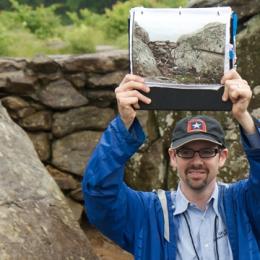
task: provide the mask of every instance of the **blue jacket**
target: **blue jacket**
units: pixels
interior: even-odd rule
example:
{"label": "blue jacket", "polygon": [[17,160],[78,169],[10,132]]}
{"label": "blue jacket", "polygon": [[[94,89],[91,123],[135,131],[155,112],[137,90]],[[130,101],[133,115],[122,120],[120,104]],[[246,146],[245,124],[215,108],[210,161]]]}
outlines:
{"label": "blue jacket", "polygon": [[[83,190],[86,210],[89,220],[93,224],[107,236],[135,256],[135,259],[155,260],[176,259],[176,245],[172,198],[170,192],[157,193],[136,191],[128,187],[123,181],[125,164],[144,141],[145,137],[140,125],[136,119],[128,132],[119,116],[113,120],[104,133],[90,160],[83,179]],[[229,185],[220,185],[219,194],[219,211],[226,224],[234,260],[260,260],[260,149],[251,149],[242,134],[243,144],[250,166],[250,173],[249,178]]]}

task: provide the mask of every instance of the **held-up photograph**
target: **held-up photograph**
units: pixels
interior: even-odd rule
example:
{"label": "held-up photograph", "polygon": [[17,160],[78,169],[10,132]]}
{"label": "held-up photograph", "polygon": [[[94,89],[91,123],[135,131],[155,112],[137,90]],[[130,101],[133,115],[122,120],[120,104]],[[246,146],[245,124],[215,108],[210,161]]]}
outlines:
{"label": "held-up photograph", "polygon": [[163,9],[133,8],[131,12],[130,23],[130,38],[131,68],[133,73],[145,77],[148,81],[160,84],[180,85],[182,84],[195,86],[218,84],[223,73],[229,69],[230,29],[231,8],[223,8]]}

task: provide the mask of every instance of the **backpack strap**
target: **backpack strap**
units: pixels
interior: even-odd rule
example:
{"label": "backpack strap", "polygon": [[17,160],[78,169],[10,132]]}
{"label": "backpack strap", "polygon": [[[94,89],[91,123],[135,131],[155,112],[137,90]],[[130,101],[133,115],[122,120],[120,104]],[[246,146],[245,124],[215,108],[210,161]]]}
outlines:
{"label": "backpack strap", "polygon": [[156,191],[156,192],[160,201],[163,212],[164,222],[164,237],[169,243],[170,241],[169,222],[169,218],[167,202],[166,194],[167,193],[163,190],[160,189]]}

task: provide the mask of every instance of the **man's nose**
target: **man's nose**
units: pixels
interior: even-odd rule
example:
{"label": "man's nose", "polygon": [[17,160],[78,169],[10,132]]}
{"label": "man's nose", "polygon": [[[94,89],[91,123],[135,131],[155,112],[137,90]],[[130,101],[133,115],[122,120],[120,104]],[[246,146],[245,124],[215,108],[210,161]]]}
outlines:
{"label": "man's nose", "polygon": [[196,163],[199,164],[197,163],[202,164],[203,162],[203,160],[200,156],[198,151],[197,150],[194,154],[193,159],[192,157],[192,162],[195,163]]}

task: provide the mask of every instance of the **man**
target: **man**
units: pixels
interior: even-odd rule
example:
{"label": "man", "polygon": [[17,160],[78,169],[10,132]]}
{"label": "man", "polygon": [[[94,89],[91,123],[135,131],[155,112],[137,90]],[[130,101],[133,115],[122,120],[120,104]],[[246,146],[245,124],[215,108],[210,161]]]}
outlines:
{"label": "man", "polygon": [[250,165],[250,174],[248,179],[229,185],[218,183],[216,179],[219,170],[224,164],[228,154],[228,150],[225,145],[223,129],[215,119],[205,116],[198,116],[191,118],[185,118],[178,122],[173,132],[172,142],[169,153],[172,166],[176,168],[180,179],[177,191],[171,192],[140,192],[132,190],[123,182],[124,166],[127,161],[137,150],[144,140],[144,135],[136,116],[139,101],[150,104],[151,100],[141,93],[149,92],[149,88],[144,83],[143,78],[133,75],[126,75],[119,87],[115,90],[118,104],[119,116],[113,120],[104,133],[90,160],[84,176],[83,187],[86,209],[90,222],[96,225],[100,230],[123,248],[132,253],[136,259],[154,260],[173,259],[196,259],[255,260],[260,259],[260,131],[257,121],[252,118],[247,110],[252,94],[247,82],[242,79],[236,71],[231,70],[222,77],[222,82],[225,86],[223,97],[224,102],[229,99],[233,102],[232,113],[240,126],[243,145]]}

